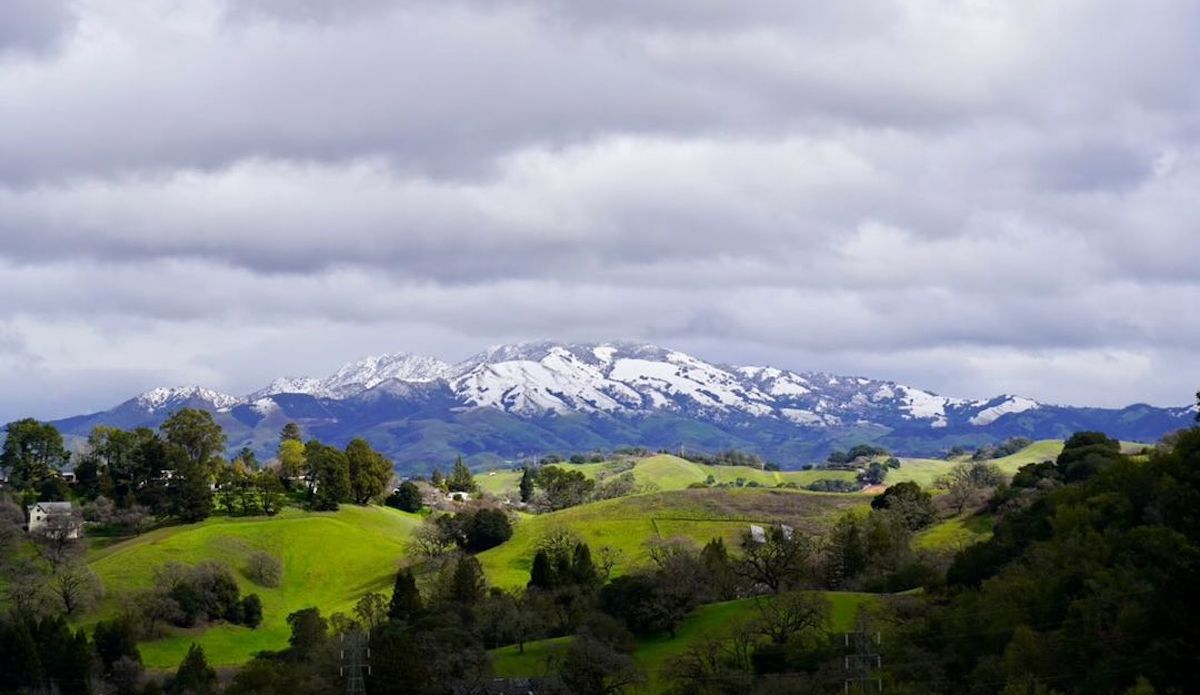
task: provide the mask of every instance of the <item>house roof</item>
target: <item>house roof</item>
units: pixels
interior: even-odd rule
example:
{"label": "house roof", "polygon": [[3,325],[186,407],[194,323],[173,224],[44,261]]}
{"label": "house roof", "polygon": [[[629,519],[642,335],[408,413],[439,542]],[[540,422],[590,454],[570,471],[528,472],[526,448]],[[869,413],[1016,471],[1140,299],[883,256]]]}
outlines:
{"label": "house roof", "polygon": [[32,509],[39,506],[45,513],[72,513],[72,504],[69,502],[39,502],[29,508]]}

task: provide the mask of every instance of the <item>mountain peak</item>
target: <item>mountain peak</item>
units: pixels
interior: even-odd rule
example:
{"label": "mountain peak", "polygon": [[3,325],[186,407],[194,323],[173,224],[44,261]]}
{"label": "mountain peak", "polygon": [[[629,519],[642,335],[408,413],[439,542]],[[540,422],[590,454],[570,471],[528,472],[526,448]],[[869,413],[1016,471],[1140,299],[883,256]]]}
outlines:
{"label": "mountain peak", "polygon": [[187,385],[172,387],[160,387],[144,392],[134,399],[137,405],[151,411],[156,411],[165,407],[197,401],[219,410],[227,409],[242,402],[241,398],[195,385]]}
{"label": "mountain peak", "polygon": [[435,358],[405,353],[386,353],[362,358],[344,365],[333,374],[324,378],[302,377],[287,377],[276,379],[265,388],[250,395],[252,400],[283,393],[300,393],[326,398],[344,398],[373,388],[386,381],[393,380],[422,383],[444,378],[451,371],[448,364]]}

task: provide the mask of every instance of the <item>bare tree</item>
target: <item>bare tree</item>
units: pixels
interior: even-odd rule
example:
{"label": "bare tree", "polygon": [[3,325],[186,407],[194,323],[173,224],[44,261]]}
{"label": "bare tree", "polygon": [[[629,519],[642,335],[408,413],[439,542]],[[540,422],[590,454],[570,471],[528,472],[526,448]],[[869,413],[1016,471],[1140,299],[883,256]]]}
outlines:
{"label": "bare tree", "polygon": [[607,583],[611,576],[614,568],[620,561],[623,554],[622,550],[606,545],[599,549],[596,562],[596,566],[601,584]]}
{"label": "bare tree", "polygon": [[753,584],[765,586],[771,593],[778,593],[786,588],[801,586],[812,572],[812,560],[816,553],[815,543],[809,538],[798,532],[777,525],[768,529],[763,540],[757,540],[749,530],[743,535],[741,543],[743,554],[732,566],[733,573]]}
{"label": "bare tree", "polygon": [[74,616],[85,612],[103,595],[103,586],[97,576],[81,561],[57,567],[48,584],[49,590],[59,603],[67,616]]}
{"label": "bare tree", "polygon": [[78,510],[74,510],[69,514],[50,514],[40,527],[31,534],[40,555],[56,569],[77,559],[84,552],[84,545],[81,538],[82,518]]}
{"label": "bare tree", "polygon": [[781,595],[768,600],[760,599],[755,602],[760,616],[752,623],[754,631],[777,645],[784,645],[796,638],[814,635],[825,635],[828,631],[830,622],[831,608],[829,601],[821,594],[809,592],[795,592]]}

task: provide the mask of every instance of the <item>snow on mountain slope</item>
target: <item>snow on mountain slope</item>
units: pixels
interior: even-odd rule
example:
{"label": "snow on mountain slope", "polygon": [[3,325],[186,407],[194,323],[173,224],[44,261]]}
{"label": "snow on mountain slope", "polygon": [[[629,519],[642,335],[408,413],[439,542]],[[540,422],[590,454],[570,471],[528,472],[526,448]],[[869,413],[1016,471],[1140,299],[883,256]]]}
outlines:
{"label": "snow on mountain slope", "polygon": [[286,377],[277,379],[265,388],[247,397],[251,400],[282,393],[301,393],[323,398],[342,398],[360,393],[391,379],[412,382],[429,382],[445,377],[450,369],[449,365],[437,359],[403,353],[370,356],[344,366],[332,375],[321,379],[306,377]]}
{"label": "snow on mountain slope", "polygon": [[980,426],[991,424],[1001,416],[1011,413],[1018,413],[1041,407],[1040,403],[1030,399],[1017,396],[1003,396],[1001,401],[982,410],[969,419],[970,424]]}
{"label": "snow on mountain slope", "polygon": [[139,395],[134,400],[135,404],[149,411],[155,411],[166,408],[179,406],[189,403],[205,404],[216,410],[225,410],[244,401],[240,398],[202,387],[193,386],[165,387],[156,388]]}
{"label": "snow on mountain slope", "polygon": [[1005,396],[985,402],[950,398],[893,382],[816,373],[800,373],[772,367],[716,365],[681,352],[646,344],[622,342],[575,344],[541,341],[494,346],[454,366],[433,358],[401,353],[372,356],[347,364],[328,377],[284,377],[243,398],[196,387],[156,389],[137,398],[138,406],[149,411],[193,402],[220,411],[243,403],[264,416],[277,407],[273,397],[282,394],[306,394],[320,399],[377,398],[384,392],[395,399],[420,399],[441,388],[463,409],[493,408],[524,417],[567,413],[632,415],[663,411],[688,416],[719,419],[768,418],[805,427],[832,427],[861,422],[895,427],[907,423],[941,429],[952,424],[987,425],[1006,415],[1042,407],[1026,397]]}

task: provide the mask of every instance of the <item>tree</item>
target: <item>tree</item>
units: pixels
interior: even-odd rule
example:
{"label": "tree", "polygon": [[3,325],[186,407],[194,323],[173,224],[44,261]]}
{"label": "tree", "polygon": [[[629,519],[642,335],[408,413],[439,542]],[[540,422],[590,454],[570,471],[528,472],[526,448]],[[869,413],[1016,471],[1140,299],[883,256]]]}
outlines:
{"label": "tree", "polygon": [[612,695],[623,692],[644,681],[644,677],[629,654],[621,653],[608,644],[588,634],[581,634],[574,639],[557,665],[559,676],[567,691],[575,695]]}
{"label": "tree", "polygon": [[73,562],[56,568],[48,581],[47,586],[50,592],[55,598],[66,615],[74,617],[87,611],[103,593],[103,585],[93,571],[84,562]]}
{"label": "tree", "polygon": [[577,505],[583,502],[595,487],[595,481],[587,478],[582,472],[575,470],[566,470],[558,466],[545,466],[538,473],[535,481],[538,487],[542,488],[546,494],[547,502],[551,510],[557,510]]}
{"label": "tree", "polygon": [[216,672],[208,664],[203,650],[199,645],[192,643],[187,654],[181,663],[168,689],[172,693],[179,695],[209,695],[216,692],[217,684]]}
{"label": "tree", "polygon": [[283,505],[285,492],[278,475],[273,470],[260,470],[253,477],[254,490],[258,493],[258,504],[263,513],[269,516],[273,516],[279,512]]}
{"label": "tree", "polygon": [[279,587],[281,583],[283,574],[283,563],[278,557],[264,551],[258,551],[251,554],[248,560],[245,575],[258,585],[269,588]]}
{"label": "tree", "polygon": [[456,492],[473,493],[477,491],[477,485],[471,472],[464,462],[461,456],[457,457],[450,476],[446,481],[446,486],[449,492]]}
{"label": "tree", "polygon": [[314,510],[325,511],[337,511],[340,502],[350,501],[351,489],[348,461],[346,455],[336,448],[324,445],[315,440],[310,440],[305,446],[305,457],[308,465],[310,482],[310,505]]}
{"label": "tree", "polygon": [[305,457],[305,446],[298,439],[286,438],[280,442],[277,451],[277,456],[280,466],[280,476],[289,483],[304,474],[307,470],[307,463]]}
{"label": "tree", "polygon": [[529,503],[532,498],[534,490],[534,476],[528,465],[522,469],[522,474],[519,485],[520,500],[524,503]]}
{"label": "tree", "polygon": [[743,554],[733,565],[733,572],[753,584],[763,585],[773,593],[778,593],[784,589],[802,585],[811,573],[811,560],[815,550],[811,540],[794,530],[781,526],[772,526],[766,530],[764,540],[757,540],[749,530],[743,534],[741,545]]}
{"label": "tree", "polygon": [[393,474],[392,464],[379,453],[374,450],[364,439],[356,438],[348,444],[345,451],[351,488],[351,497],[357,504],[366,504],[372,499],[381,495],[385,490]]}
{"label": "tree", "polygon": [[137,645],[136,635],[132,625],[127,618],[120,618],[110,621],[99,621],[93,630],[93,642],[96,652],[100,659],[105,674],[111,674],[116,663],[123,658],[131,659],[140,663],[141,657]]}
{"label": "tree", "polygon": [[305,660],[312,656],[314,652],[326,642],[328,637],[328,623],[321,615],[318,608],[307,608],[289,614],[286,619],[291,629],[289,643],[294,654],[301,660]]}
{"label": "tree", "polygon": [[453,572],[447,594],[447,599],[455,603],[470,606],[477,604],[484,596],[486,589],[486,581],[480,564],[473,556],[465,555],[458,559]]}
{"label": "tree", "polygon": [[530,579],[527,586],[532,589],[550,590],[557,586],[557,577],[548,552],[540,548],[535,554],[531,568]]}
{"label": "tree", "polygon": [[507,514],[503,511],[498,509],[483,508],[471,513],[460,514],[462,518],[464,548],[470,552],[480,552],[496,546],[508,540],[513,534],[513,529]]}
{"label": "tree", "polygon": [[252,472],[256,471],[260,468],[260,464],[254,451],[248,447],[242,447],[235,458],[235,462],[241,462],[248,472]]}
{"label": "tree", "polygon": [[7,423],[5,429],[6,436],[0,454],[0,469],[6,471],[14,488],[22,490],[36,489],[63,467],[70,457],[63,444],[62,436],[54,426],[30,418]]}
{"label": "tree", "polygon": [[946,497],[958,514],[962,514],[966,507],[978,498],[984,490],[998,485],[1004,481],[1003,475],[993,463],[972,463],[964,462],[955,465],[950,472],[937,481],[937,485],[946,491]]}
{"label": "tree", "polygon": [[184,462],[209,476],[214,475],[226,446],[226,438],[222,429],[213,419],[209,412],[190,408],[184,408],[175,412],[160,425],[160,429],[168,446],[181,456]]}
{"label": "tree", "polygon": [[361,597],[355,606],[355,614],[359,619],[364,627],[369,631],[383,624],[388,617],[389,609],[389,602],[382,594],[371,592]]}
{"label": "tree", "polygon": [[892,510],[901,516],[910,530],[916,531],[932,523],[936,516],[931,494],[923,491],[916,482],[903,482],[888,487],[882,494],[875,497],[871,503],[871,507],[878,510],[887,509]]}
{"label": "tree", "polygon": [[81,511],[73,505],[69,513],[51,513],[44,521],[42,525],[30,534],[39,555],[55,569],[79,559],[85,549],[85,545],[81,537],[82,519]]}
{"label": "tree", "polygon": [[404,481],[398,487],[395,493],[388,497],[386,501],[387,505],[407,512],[414,513],[419,512],[423,507],[423,499],[419,488],[413,481]]}
{"label": "tree", "polygon": [[760,598],[754,602],[759,614],[752,627],[755,631],[776,645],[785,645],[797,638],[809,638],[814,641],[824,638],[828,634],[831,617],[831,606],[829,601],[823,594],[811,592],[792,592],[765,600]]}
{"label": "tree", "polygon": [[591,557],[590,549],[587,544],[582,542],[577,544],[573,552],[571,567],[573,583],[580,586],[591,587],[599,584],[599,574]]}
{"label": "tree", "polygon": [[1057,458],[1056,465],[1066,482],[1070,482],[1083,480],[1092,476],[1104,468],[1121,459],[1120,442],[1098,432],[1076,432],[1065,442],[1063,450]]}
{"label": "tree", "polygon": [[261,599],[258,595],[253,593],[246,596],[242,599],[242,624],[252,629],[256,628],[261,624],[263,617],[263,608]]}
{"label": "tree", "polygon": [[280,432],[280,442],[291,441],[302,442],[302,433],[300,427],[294,422],[287,422]]}
{"label": "tree", "polygon": [[402,621],[409,620],[422,610],[422,602],[415,578],[410,568],[401,568],[397,574],[394,585],[393,592],[388,608],[388,619]]}

